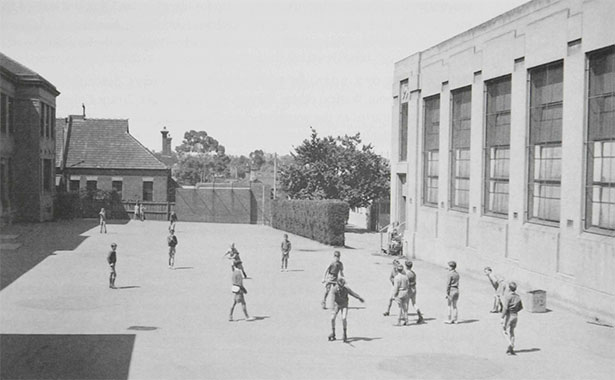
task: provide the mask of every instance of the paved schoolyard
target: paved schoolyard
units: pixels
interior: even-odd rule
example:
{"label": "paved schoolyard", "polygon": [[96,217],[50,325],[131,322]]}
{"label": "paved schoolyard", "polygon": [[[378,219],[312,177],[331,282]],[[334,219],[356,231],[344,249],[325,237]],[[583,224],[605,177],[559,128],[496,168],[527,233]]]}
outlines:
{"label": "paved schoolyard", "polygon": [[[89,224],[67,250],[56,250],[0,291],[1,375],[5,378],[253,379],[371,379],[375,378],[458,379],[608,379],[615,369],[615,329],[588,323],[584,318],[559,309],[543,314],[521,313],[519,321],[516,358],[505,355],[506,344],[499,331],[499,316],[487,313],[492,303],[488,281],[461,273],[460,325],[445,325],[444,268],[417,260],[418,299],[428,323],[394,328],[396,316],[382,317],[390,289],[388,281],[391,259],[378,254],[379,236],[375,234],[348,233],[346,248],[341,249],[348,285],[367,300],[364,305],[351,298],[349,317],[349,343],[328,342],[330,312],[320,309],[323,287],[320,281],[335,249],[291,234],[292,248],[288,272],[279,271],[281,231],[258,225],[178,223],[177,270],[167,269],[166,223],[153,221],[108,225],[109,234],[101,234]],[[231,242],[236,242],[250,279],[246,280],[248,310],[257,320],[246,322],[239,307],[235,309],[236,322],[228,322],[228,311],[232,302],[229,261],[222,257]],[[28,256],[28,241],[70,238],[62,234],[74,233],[84,221],[42,225],[17,253]],[[117,290],[109,290],[106,257],[111,241],[118,242]],[[338,321],[338,338],[341,334],[341,321]]]}

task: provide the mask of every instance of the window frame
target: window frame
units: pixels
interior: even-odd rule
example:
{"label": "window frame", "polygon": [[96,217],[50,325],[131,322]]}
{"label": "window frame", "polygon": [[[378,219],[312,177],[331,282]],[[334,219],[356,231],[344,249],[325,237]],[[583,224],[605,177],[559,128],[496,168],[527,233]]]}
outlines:
{"label": "window frame", "polygon": [[586,113],[584,120],[584,139],[583,143],[584,149],[583,197],[582,224],[583,231],[590,233],[615,237],[615,228],[612,229],[592,224],[593,218],[593,191],[596,183],[600,189],[613,187],[614,182],[594,181],[594,175],[593,171],[595,155],[594,150],[595,143],[615,142],[615,134],[609,138],[603,139],[590,140],[591,128],[590,121],[591,115],[590,100],[600,97],[605,98],[611,96],[615,96],[615,92],[604,92],[598,95],[591,96],[591,67],[592,60],[604,55],[615,54],[615,44],[586,53],[585,60],[585,79],[584,98]]}
{"label": "window frame", "polygon": [[[561,107],[562,112],[562,116],[560,124],[560,136],[563,131],[563,108],[564,60],[558,60],[531,68],[527,70],[527,123],[526,148],[525,157],[527,158],[526,171],[526,190],[527,192],[525,200],[525,221],[531,223],[554,227],[559,227],[561,220],[561,192],[562,188],[561,175],[562,174],[561,165],[562,159],[560,154],[559,160],[560,164],[559,179],[558,181],[550,179],[535,179],[536,166],[535,163],[535,150],[537,146],[544,148],[563,147],[563,135],[559,141],[554,140],[534,143],[532,140],[533,133],[532,114],[533,109],[552,109],[557,106]],[[545,70],[547,75],[550,67],[561,66],[562,77],[561,84],[561,100],[541,103],[537,106],[532,106],[533,102],[533,89],[532,82],[533,76],[541,70]],[[559,188],[558,209],[558,220],[547,219],[534,215],[534,198],[536,184],[547,187],[557,184]],[[552,198],[538,196],[544,200]]]}
{"label": "window frame", "polygon": [[[439,142],[440,136],[440,121],[441,99],[439,92],[438,94],[423,98],[423,103],[422,148],[422,155],[423,163],[422,167],[423,171],[422,176],[422,192],[421,201],[422,205],[430,207],[438,208],[438,195],[440,180],[439,166],[440,158]],[[438,103],[437,111],[438,117],[437,135],[437,149],[427,150],[426,144],[427,138],[427,112],[426,112],[428,103],[437,101]],[[437,175],[429,175],[430,163],[434,161],[429,156],[435,152],[439,155],[436,161],[438,169],[437,171]],[[434,188],[429,186],[429,185],[434,178],[439,182],[436,188],[436,197],[435,201],[429,201],[429,190]],[[434,135],[434,133],[430,133],[429,135]]]}
{"label": "window frame", "polygon": [[[142,200],[145,202],[153,202],[154,196],[154,181],[144,180],[142,183]],[[150,194],[146,194],[146,183],[151,185],[151,192]],[[147,198],[151,198],[152,199],[147,199]]]}
{"label": "window frame", "polygon": [[[484,96],[483,101],[484,110],[483,121],[484,126],[483,133],[483,158],[484,162],[482,184],[482,213],[488,216],[507,219],[510,211],[510,150],[512,103],[512,74],[507,74],[502,76],[490,79],[485,81],[483,87]],[[508,144],[490,144],[489,139],[489,116],[497,116],[508,115],[509,120],[508,135]],[[509,82],[510,91],[508,108],[490,113],[489,110],[489,92],[490,86],[499,85],[504,82]],[[491,205],[491,194],[505,194],[490,190],[492,183],[508,184],[506,212],[494,211]],[[497,161],[497,151],[506,150],[508,151],[507,165],[508,175],[506,179],[498,177],[491,177],[492,161]],[[494,151],[493,157],[492,150]]]}
{"label": "window frame", "polygon": [[[449,183],[448,200],[449,208],[453,210],[462,212],[469,213],[470,203],[469,197],[470,193],[471,154],[471,123],[472,115],[471,111],[472,103],[472,84],[450,91],[450,99],[449,142]],[[465,130],[460,128],[455,129],[455,121],[454,117],[455,113],[455,96],[461,96],[468,91],[470,112],[469,117],[459,119],[460,124],[464,120],[469,122],[470,128],[468,128],[467,146],[459,147],[455,147],[456,130],[459,132]],[[468,184],[467,194],[468,198],[467,206],[465,207],[456,203],[455,201],[458,189],[456,185],[456,180],[466,180]],[[469,166],[468,169],[468,177],[457,176],[457,163],[467,161]],[[457,153],[468,152],[468,159],[457,159]]]}

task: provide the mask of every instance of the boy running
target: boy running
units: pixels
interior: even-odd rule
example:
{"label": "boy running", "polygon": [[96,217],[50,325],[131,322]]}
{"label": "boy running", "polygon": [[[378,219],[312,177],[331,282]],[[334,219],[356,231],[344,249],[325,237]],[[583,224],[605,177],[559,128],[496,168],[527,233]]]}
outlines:
{"label": "boy running", "polygon": [[236,268],[240,269],[243,274],[244,278],[248,277],[243,267],[241,259],[238,251],[235,247],[235,243],[232,243],[230,247],[229,251],[226,252],[224,256],[229,256],[229,259],[233,260],[232,261],[232,265],[231,269],[234,270],[234,268]]}
{"label": "boy running", "polygon": [[336,340],[335,330],[337,313],[341,311],[341,314],[343,326],[343,341],[347,343],[347,323],[348,303],[349,301],[348,294],[358,299],[362,304],[365,300],[349,288],[345,286],[345,278],[340,277],[332,288],[332,292],[334,299],[334,305],[331,318],[332,333],[329,336],[327,340],[332,341]]}
{"label": "boy running", "polygon": [[107,233],[106,224],[106,212],[104,208],[101,208],[100,212],[99,213],[100,233],[103,233],[103,227],[104,229],[104,233]]}
{"label": "boy running", "polygon": [[111,246],[111,250],[108,254],[107,259],[107,261],[110,267],[109,288],[116,289],[115,285],[116,273],[115,267],[117,259],[117,255],[116,252],[117,244],[112,242]]}
{"label": "boy running", "polygon": [[247,294],[247,290],[243,285],[243,281],[241,269],[233,262],[233,271],[231,279],[232,281],[232,291],[234,295],[234,299],[233,304],[230,310],[229,321],[233,321],[233,315],[234,309],[237,303],[241,304],[245,316],[247,321],[251,321],[255,319],[250,317],[249,317],[245,300],[244,294]]}
{"label": "boy running", "polygon": [[334,251],[334,260],[327,268],[324,273],[323,279],[322,281],[325,285],[325,291],[323,299],[321,303],[322,308],[326,310],[326,303],[327,297],[332,286],[336,284],[338,277],[343,277],[343,265],[340,259],[341,253],[338,251]]}
{"label": "boy running", "polygon": [[523,309],[522,301],[520,297],[516,292],[517,286],[515,282],[511,282],[507,285],[510,292],[504,297],[501,323],[503,327],[503,333],[509,344],[506,353],[510,355],[515,355],[514,349],[515,341],[515,330],[517,323],[517,313]]}
{"label": "boy running", "polygon": [[171,228],[169,236],[167,237],[167,241],[169,248],[169,253],[168,251],[169,257],[168,263],[169,265],[169,269],[174,269],[174,261],[176,251],[176,247],[178,243],[177,237],[174,234],[174,230],[172,229]]}
{"label": "boy running", "polygon": [[459,297],[459,280],[460,276],[456,271],[456,261],[448,261],[449,272],[447,276],[447,284],[446,297],[448,305],[449,312],[448,313],[448,320],[443,323],[450,324],[457,324],[458,314],[457,304]]}
{"label": "boy running", "polygon": [[289,254],[291,250],[292,246],[290,241],[288,239],[288,235],[284,233],[284,239],[281,244],[282,257],[281,270],[285,270],[287,269]]}

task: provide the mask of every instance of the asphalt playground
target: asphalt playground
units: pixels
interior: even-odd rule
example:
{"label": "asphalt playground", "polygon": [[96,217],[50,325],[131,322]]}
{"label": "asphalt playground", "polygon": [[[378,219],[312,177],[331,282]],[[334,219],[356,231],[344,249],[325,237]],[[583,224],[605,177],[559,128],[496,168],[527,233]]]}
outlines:
{"label": "asphalt playground", "polygon": [[[175,271],[167,268],[167,223],[154,221],[108,224],[108,234],[100,234],[94,221],[82,220],[8,227],[2,234],[15,233],[21,245],[18,249],[1,251],[0,332],[0,378],[5,379],[458,379],[611,379],[615,370],[615,329],[550,305],[548,313],[521,312],[517,332],[517,356],[505,355],[506,343],[500,331],[499,315],[489,313],[492,291],[486,278],[479,276],[480,268],[460,268],[459,325],[444,324],[447,312],[445,293],[446,266],[414,261],[417,278],[417,301],[427,320],[423,325],[395,326],[398,312],[394,306],[390,317],[383,316],[390,290],[389,276],[392,259],[379,253],[380,235],[355,230],[346,234],[346,247],[340,249],[348,286],[367,300],[364,305],[351,297],[348,328],[349,342],[326,340],[330,332],[330,311],[319,307],[324,289],[321,280],[335,248],[290,234],[293,247],[287,272],[280,272],[280,245],[284,232],[265,226],[178,222],[176,233],[178,242]],[[241,254],[249,279],[245,280],[248,311],[256,320],[247,322],[237,307],[233,323],[227,320],[232,301],[230,261],[222,256],[233,241]],[[118,243],[117,289],[109,289],[106,258],[111,242]],[[342,325],[338,319],[338,337]]]}

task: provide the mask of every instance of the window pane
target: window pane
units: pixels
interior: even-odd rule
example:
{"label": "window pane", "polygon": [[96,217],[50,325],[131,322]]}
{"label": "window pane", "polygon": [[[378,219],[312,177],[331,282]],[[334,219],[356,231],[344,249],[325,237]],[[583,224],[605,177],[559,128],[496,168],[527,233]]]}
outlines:
{"label": "window pane", "polygon": [[149,181],[144,181],[143,184],[143,201],[153,201],[153,182]]}

